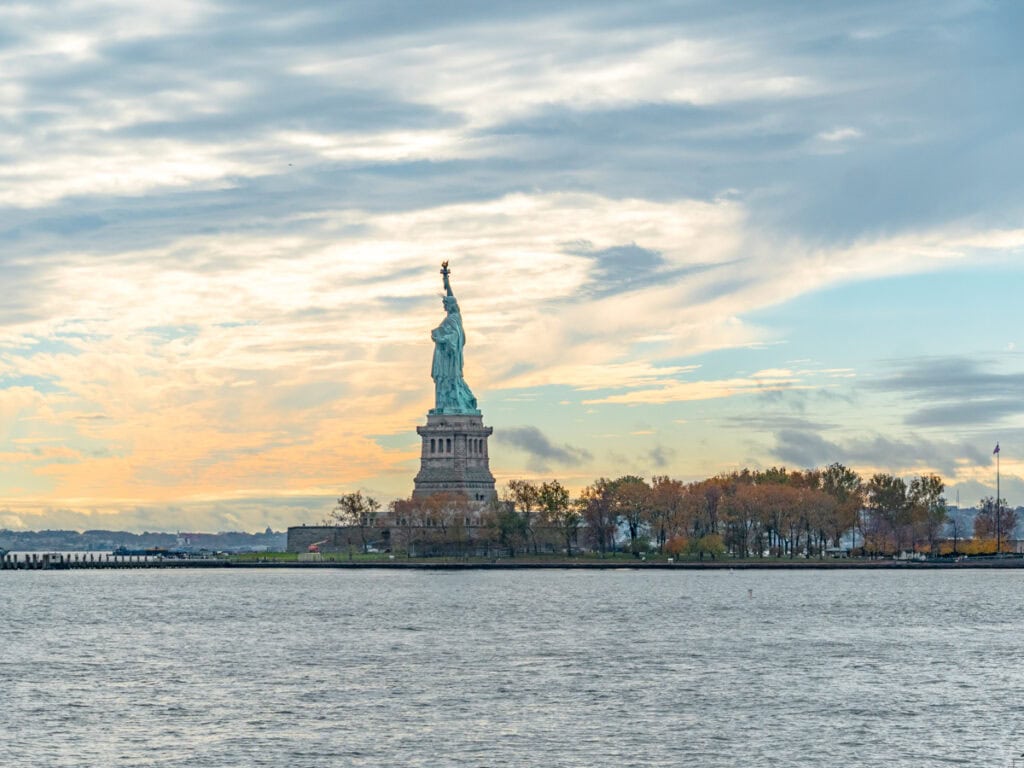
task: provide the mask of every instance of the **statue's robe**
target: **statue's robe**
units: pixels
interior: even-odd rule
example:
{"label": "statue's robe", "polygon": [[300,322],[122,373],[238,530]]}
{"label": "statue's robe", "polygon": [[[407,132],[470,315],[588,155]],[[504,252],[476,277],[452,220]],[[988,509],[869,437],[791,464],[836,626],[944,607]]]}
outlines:
{"label": "statue's robe", "polygon": [[459,311],[450,311],[439,327],[432,331],[431,336],[435,344],[431,376],[435,383],[435,408],[439,410],[456,411],[477,410],[477,402],[463,378],[463,350],[465,343],[465,335]]}

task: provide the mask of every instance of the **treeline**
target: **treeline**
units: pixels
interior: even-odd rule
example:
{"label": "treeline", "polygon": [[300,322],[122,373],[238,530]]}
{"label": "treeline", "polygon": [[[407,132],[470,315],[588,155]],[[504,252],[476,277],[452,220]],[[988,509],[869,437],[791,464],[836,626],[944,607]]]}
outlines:
{"label": "treeline", "polygon": [[855,554],[881,556],[911,551],[934,555],[965,552],[965,541],[973,536],[968,552],[1006,551],[1017,522],[1015,512],[989,498],[981,501],[971,531],[963,517],[949,518],[941,477],[929,474],[907,480],[883,472],[866,479],[839,462],[822,469],[790,470],[783,468],[738,471],[688,483],[665,476],[600,478],[574,496],[558,481],[511,480],[495,502],[482,508],[457,495],[440,494],[424,499],[396,500],[385,513],[376,501],[357,492],[341,498],[329,521],[358,529],[364,550],[374,538],[373,530],[388,528],[390,549],[428,551],[532,553],[561,552],[571,556],[582,548],[604,554],[625,549],[638,557],[653,551],[667,556],[704,558],[821,557],[838,550],[845,536],[856,540]]}

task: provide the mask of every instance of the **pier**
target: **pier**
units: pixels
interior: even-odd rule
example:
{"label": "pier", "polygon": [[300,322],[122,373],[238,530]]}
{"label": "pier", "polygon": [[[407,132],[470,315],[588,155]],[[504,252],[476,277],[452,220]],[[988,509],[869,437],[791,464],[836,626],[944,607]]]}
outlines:
{"label": "pier", "polygon": [[35,553],[6,553],[0,561],[0,570],[61,570],[84,569],[122,569],[223,567],[231,564],[223,558],[197,557],[193,558],[183,557],[166,558],[147,555],[122,555],[107,553]]}

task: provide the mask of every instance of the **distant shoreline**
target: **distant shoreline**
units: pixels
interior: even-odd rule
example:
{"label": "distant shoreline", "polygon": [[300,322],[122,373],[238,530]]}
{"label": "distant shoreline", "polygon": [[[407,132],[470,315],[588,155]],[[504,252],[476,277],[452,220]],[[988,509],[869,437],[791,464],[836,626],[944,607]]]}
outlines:
{"label": "distant shoreline", "polygon": [[229,563],[228,568],[317,568],[419,570],[667,570],[908,570],[999,568],[1024,569],[1024,559],[986,560],[950,562],[932,562],[869,561],[861,562],[796,562],[770,563],[713,561],[709,562],[626,562],[622,561],[570,562],[528,562],[518,563],[507,560],[495,562],[412,562],[406,563],[337,562],[305,563],[289,562],[277,563],[273,562]]}
{"label": "distant shoreline", "polygon": [[877,560],[853,561],[746,561],[740,562],[718,561],[687,561],[683,562],[608,560],[572,561],[566,560],[549,562],[526,560],[519,562],[510,558],[487,562],[442,560],[436,561],[344,561],[302,562],[274,560],[186,559],[101,561],[93,562],[54,562],[29,568],[4,568],[9,571],[32,570],[94,570],[209,569],[356,569],[457,571],[562,570],[602,571],[613,570],[701,571],[865,570],[910,571],[918,570],[1009,569],[1024,569],[1024,558],[985,559],[980,557],[960,561],[938,562]]}

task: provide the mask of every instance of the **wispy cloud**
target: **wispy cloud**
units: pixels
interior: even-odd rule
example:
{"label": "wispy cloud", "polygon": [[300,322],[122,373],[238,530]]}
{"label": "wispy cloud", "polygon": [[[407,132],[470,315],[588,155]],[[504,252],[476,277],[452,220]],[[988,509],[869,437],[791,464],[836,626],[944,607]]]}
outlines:
{"label": "wispy cloud", "polygon": [[667,381],[657,388],[643,389],[586,400],[586,404],[614,403],[619,404],[658,403],[725,398],[761,392],[804,388],[808,386],[793,376],[792,371],[762,371],[754,374],[748,378],[700,381]]}
{"label": "wispy cloud", "polygon": [[868,388],[901,394],[911,399],[918,406],[906,415],[904,422],[913,427],[946,427],[950,426],[984,428],[1004,422],[1009,417],[1024,414],[1024,404],[1019,396],[1024,389],[1024,374],[1014,368],[1006,371],[1006,363],[1014,364],[1018,360],[1015,355],[1003,363],[1003,370],[999,370],[996,361],[963,357],[924,358],[907,361],[897,365],[895,371],[865,384]]}
{"label": "wispy cloud", "polygon": [[818,133],[817,138],[823,141],[832,143],[845,141],[860,138],[864,134],[859,130],[852,127],[844,127]]}
{"label": "wispy cloud", "polygon": [[536,427],[523,426],[506,428],[498,434],[498,440],[526,452],[531,458],[531,468],[537,471],[546,471],[550,464],[573,467],[577,466],[593,458],[592,454],[585,449],[566,444],[556,445]]}
{"label": "wispy cloud", "polygon": [[838,461],[868,471],[879,471],[907,474],[913,472],[938,471],[948,478],[954,478],[963,464],[977,465],[985,462],[987,457],[983,448],[974,445],[911,435],[906,439],[896,440],[879,435],[845,440],[841,442],[830,440],[815,432],[786,429],[777,432],[774,453],[783,461],[799,467],[815,467]]}

